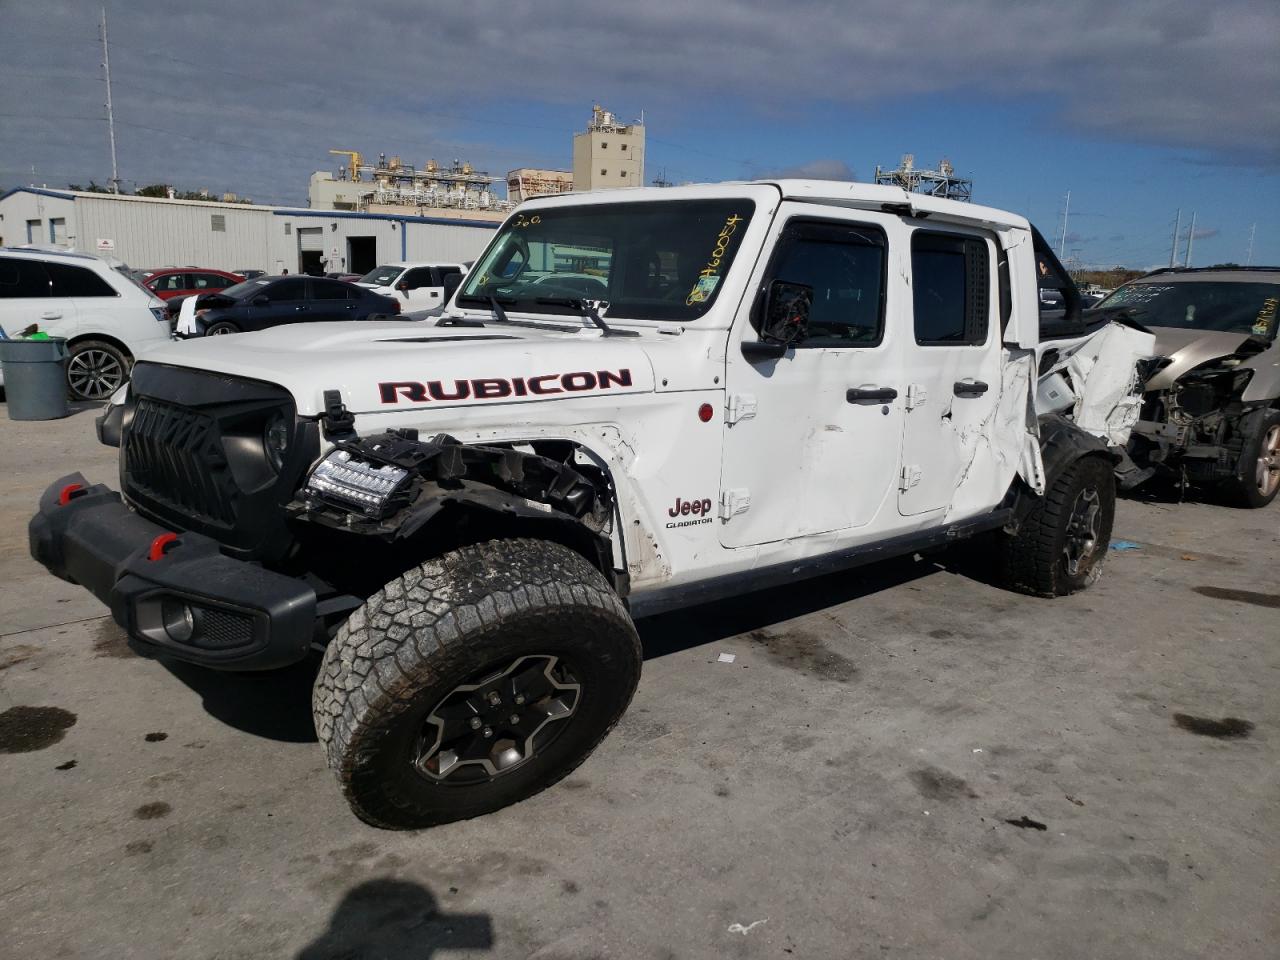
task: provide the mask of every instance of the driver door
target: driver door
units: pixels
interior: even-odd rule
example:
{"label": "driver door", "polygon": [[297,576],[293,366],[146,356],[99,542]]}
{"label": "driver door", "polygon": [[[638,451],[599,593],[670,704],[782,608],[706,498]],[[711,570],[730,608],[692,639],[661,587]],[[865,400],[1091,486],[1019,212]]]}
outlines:
{"label": "driver door", "polygon": [[[736,324],[726,360],[726,419],[721,499],[721,543],[731,548],[844,531],[871,529],[885,513],[893,514],[903,423],[903,392],[892,318],[902,300],[901,271],[891,264],[891,242],[902,230],[898,217],[857,210],[815,218],[803,204],[783,204],[774,231],[773,255],[757,269],[754,302],[742,304],[748,315]],[[770,286],[777,280],[813,288],[807,336],[776,359],[751,356],[741,346],[757,338]]]}

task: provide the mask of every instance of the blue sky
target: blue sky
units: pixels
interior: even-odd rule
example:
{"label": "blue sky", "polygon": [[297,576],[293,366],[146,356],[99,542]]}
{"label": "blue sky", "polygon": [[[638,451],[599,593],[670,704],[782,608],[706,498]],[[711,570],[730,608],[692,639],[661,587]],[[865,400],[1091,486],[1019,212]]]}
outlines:
{"label": "blue sky", "polygon": [[[647,175],[683,182],[803,173],[870,180],[876,165],[895,166],[905,152],[931,168],[944,156],[974,182],[974,201],[1024,213],[1058,242],[1065,194],[1072,191],[1066,254],[1092,266],[1167,264],[1176,209],[1184,211],[1180,260],[1192,211],[1198,216],[1193,263],[1244,261],[1254,223],[1253,263],[1280,264],[1280,3],[1224,0],[1210,7],[1192,0],[1105,0],[933,3],[922,0],[793,0],[786,4],[749,0],[655,0],[618,6],[582,0],[478,0],[455,8],[398,0],[332,5],[293,0],[173,3],[107,0],[120,168],[124,181],[234,191],[262,202],[304,204],[309,173],[338,166],[329,147],[402,155],[411,162],[459,157],[499,175],[518,165],[569,167],[572,133],[583,127],[596,100],[628,121],[644,110],[648,136]],[[100,4],[80,0],[0,1],[0,188],[34,181],[57,185],[109,177],[97,27]]]}

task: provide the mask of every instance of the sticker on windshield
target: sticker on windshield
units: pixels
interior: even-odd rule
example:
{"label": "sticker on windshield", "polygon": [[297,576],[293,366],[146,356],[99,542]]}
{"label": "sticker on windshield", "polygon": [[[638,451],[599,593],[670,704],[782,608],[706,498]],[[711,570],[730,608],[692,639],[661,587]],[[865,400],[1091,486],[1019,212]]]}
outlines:
{"label": "sticker on windshield", "polygon": [[715,275],[705,275],[698,278],[686,301],[687,305],[704,302],[710,298],[719,282],[720,277]]}
{"label": "sticker on windshield", "polygon": [[1259,336],[1266,336],[1272,328],[1277,312],[1277,308],[1280,304],[1280,299],[1272,297],[1266,299],[1251,329],[1253,334]]}
{"label": "sticker on windshield", "polygon": [[720,279],[720,268],[727,251],[731,239],[743,219],[740,215],[732,214],[726,219],[724,226],[718,235],[713,249],[705,267],[699,273],[699,278],[686,299],[686,305],[690,306],[707,301],[714,291]]}

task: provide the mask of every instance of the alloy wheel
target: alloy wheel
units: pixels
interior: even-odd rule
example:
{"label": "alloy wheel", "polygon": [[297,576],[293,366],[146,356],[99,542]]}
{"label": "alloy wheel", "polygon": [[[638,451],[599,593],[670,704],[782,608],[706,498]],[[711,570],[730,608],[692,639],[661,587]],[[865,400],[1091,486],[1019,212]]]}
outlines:
{"label": "alloy wheel", "polygon": [[1260,446],[1255,479],[1259,493],[1264,497],[1271,497],[1280,485],[1280,424],[1274,424],[1263,436]]}
{"label": "alloy wheel", "polygon": [[91,400],[105,399],[115,392],[124,382],[124,366],[117,357],[108,351],[96,348],[90,348],[78,352],[71,357],[67,370],[67,377],[70,387],[78,396]]}
{"label": "alloy wheel", "polygon": [[413,762],[416,769],[429,779],[447,784],[471,784],[492,780],[527,762],[562,733],[581,702],[582,688],[574,674],[560,658],[550,655],[530,655],[518,657],[504,667],[486,670],[478,679],[455,687],[426,717]]}
{"label": "alloy wheel", "polygon": [[1101,506],[1098,490],[1092,487],[1085,487],[1078,494],[1072,506],[1067,528],[1063,551],[1067,573],[1071,576],[1079,576],[1087,567],[1098,547]]}

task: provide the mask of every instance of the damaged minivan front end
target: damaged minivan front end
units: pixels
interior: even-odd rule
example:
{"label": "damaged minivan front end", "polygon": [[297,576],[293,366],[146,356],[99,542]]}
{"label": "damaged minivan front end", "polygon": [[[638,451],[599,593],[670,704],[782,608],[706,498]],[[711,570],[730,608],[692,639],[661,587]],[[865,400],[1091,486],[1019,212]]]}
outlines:
{"label": "damaged minivan front end", "polygon": [[1130,441],[1130,455],[1147,476],[1162,474],[1183,486],[1220,490],[1241,506],[1258,507],[1268,504],[1280,490],[1280,354],[1275,337],[1276,312],[1280,301],[1280,273],[1233,271],[1160,272],[1117,291],[1100,309],[1119,309],[1157,334],[1155,357],[1146,363],[1142,409]]}

